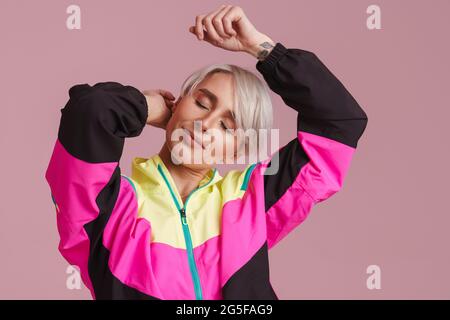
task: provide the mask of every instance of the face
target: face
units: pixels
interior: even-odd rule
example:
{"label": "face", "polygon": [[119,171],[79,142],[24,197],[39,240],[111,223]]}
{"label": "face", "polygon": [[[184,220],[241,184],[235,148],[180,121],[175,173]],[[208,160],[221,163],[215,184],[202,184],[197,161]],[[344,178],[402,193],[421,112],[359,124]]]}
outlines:
{"label": "face", "polygon": [[239,140],[234,130],[238,128],[234,116],[234,91],[232,74],[214,73],[199,83],[190,96],[179,97],[174,106],[172,116],[166,127],[166,143],[170,150],[172,158],[186,166],[199,169],[209,168],[216,164],[234,160],[237,153]]}

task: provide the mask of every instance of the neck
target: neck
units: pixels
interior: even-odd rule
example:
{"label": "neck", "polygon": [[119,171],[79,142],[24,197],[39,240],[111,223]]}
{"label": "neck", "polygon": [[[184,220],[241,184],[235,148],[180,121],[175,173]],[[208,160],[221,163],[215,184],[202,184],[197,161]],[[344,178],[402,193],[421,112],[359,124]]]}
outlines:
{"label": "neck", "polygon": [[159,156],[168,170],[176,185],[178,191],[183,200],[184,201],[188,194],[193,190],[198,187],[199,183],[203,179],[210,169],[209,168],[195,169],[184,166],[182,164],[178,165],[172,162],[170,151],[166,143],[165,142],[159,153]]}

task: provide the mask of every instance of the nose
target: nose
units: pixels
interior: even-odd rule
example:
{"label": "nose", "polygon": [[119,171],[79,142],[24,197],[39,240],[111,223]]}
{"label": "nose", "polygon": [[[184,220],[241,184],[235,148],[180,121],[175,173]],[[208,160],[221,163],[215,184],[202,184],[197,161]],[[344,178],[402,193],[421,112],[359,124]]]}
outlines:
{"label": "nose", "polygon": [[[216,122],[218,122],[218,119],[212,114],[214,113],[210,113],[207,115],[195,121],[199,124],[197,124],[199,130],[201,129],[202,134],[204,134],[210,129],[214,128]],[[196,124],[194,122],[194,128]]]}
{"label": "nose", "polygon": [[209,113],[209,114],[202,117],[194,121],[194,131],[201,132],[203,144],[204,147],[207,147],[212,142],[211,140],[214,135],[214,132],[209,130],[214,128],[216,124],[219,120],[217,118],[213,113]]}

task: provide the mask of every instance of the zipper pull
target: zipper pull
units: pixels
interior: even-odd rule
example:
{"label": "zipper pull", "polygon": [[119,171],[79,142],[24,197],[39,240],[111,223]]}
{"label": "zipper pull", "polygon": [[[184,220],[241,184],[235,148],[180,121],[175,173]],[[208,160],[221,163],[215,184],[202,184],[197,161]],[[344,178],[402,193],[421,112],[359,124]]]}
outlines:
{"label": "zipper pull", "polygon": [[185,210],[185,208],[181,208],[180,211],[182,222],[185,225],[187,225],[186,215]]}

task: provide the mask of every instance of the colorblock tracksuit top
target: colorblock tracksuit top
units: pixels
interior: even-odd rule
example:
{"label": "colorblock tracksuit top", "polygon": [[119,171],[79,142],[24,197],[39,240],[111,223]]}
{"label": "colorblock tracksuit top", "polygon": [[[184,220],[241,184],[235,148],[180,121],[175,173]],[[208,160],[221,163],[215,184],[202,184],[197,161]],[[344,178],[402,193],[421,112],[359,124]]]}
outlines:
{"label": "colorblock tracksuit top", "polygon": [[[231,170],[222,177],[214,167],[183,202],[168,170],[157,154],[149,158],[134,158],[130,177],[121,174],[119,163],[126,138],[139,136],[146,124],[148,108],[145,96],[135,87],[112,81],[75,85],[69,89],[69,100],[61,112],[58,135],[45,175],[56,211],[57,228],[60,238],[59,251],[70,264],[78,266],[83,281],[95,299],[278,299],[270,283],[268,251],[306,219],[314,205],[325,200],[341,189],[358,141],[367,126],[367,115],[348,91],[314,53],[276,43],[270,54],[256,65],[270,89],[281,97],[285,104],[298,112],[296,132],[292,140],[263,161],[246,165],[244,170]],[[277,173],[264,175],[275,155],[279,161]]]}

